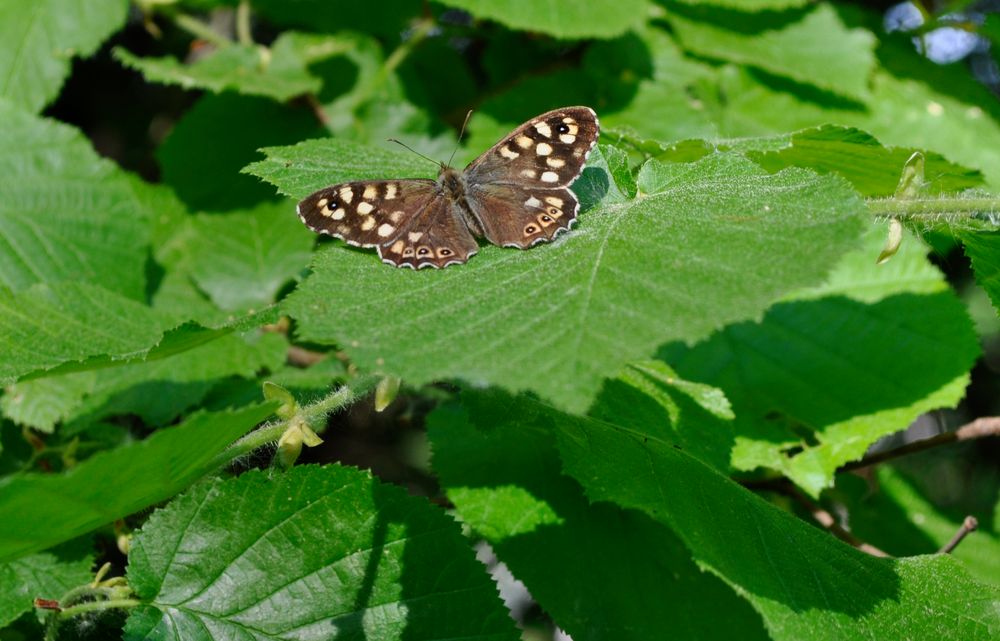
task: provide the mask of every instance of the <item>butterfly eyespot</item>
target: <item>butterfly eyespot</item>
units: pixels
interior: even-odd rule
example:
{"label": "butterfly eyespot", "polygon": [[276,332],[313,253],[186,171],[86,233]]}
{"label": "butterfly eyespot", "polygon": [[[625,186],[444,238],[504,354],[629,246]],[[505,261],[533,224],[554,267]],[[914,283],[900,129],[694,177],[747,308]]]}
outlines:
{"label": "butterfly eyespot", "polygon": [[421,256],[422,256],[426,255],[430,253],[429,249],[425,247],[422,247],[418,249],[417,254]]}
{"label": "butterfly eyespot", "polygon": [[548,211],[549,211],[550,214],[554,215],[558,214],[560,210],[554,207],[550,207]]}
{"label": "butterfly eyespot", "polygon": [[564,134],[569,132],[569,127],[565,124],[562,123],[558,125],[556,129],[558,134]]}
{"label": "butterfly eyespot", "polygon": [[439,255],[442,256],[446,257],[452,255],[453,253],[450,249],[444,248],[439,250]]}
{"label": "butterfly eyespot", "polygon": [[544,215],[541,218],[542,221],[546,223],[550,222],[553,220],[550,216]]}
{"label": "butterfly eyespot", "polygon": [[537,227],[533,225],[529,225],[525,227],[524,232],[527,235],[533,234],[537,231]]}

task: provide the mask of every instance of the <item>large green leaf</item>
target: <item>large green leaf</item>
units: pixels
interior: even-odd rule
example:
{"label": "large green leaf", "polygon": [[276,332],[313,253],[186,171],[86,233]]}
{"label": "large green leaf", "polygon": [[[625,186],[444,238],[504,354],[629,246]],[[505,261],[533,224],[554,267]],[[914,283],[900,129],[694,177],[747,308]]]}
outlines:
{"label": "large green leaf", "polygon": [[212,469],[205,467],[229,444],[272,413],[274,404],[264,404],[230,412],[196,414],[179,426],[159,430],[147,439],[95,455],[66,472],[59,474],[24,473],[0,479],[0,560],[10,560],[70,539],[169,498]]}
{"label": "large green leaf", "polygon": [[252,210],[221,215],[201,215],[192,221],[193,232],[186,245],[191,276],[221,309],[243,311],[264,306],[273,302],[280,288],[301,273],[308,264],[315,236],[296,216],[294,203],[282,201],[276,203],[266,203]]}
{"label": "large green leaf", "polygon": [[151,517],[134,539],[129,556],[128,581],[144,604],[132,612],[126,625],[125,639],[207,641],[224,638],[325,640],[335,638],[394,640],[470,639],[483,641],[519,638],[484,567],[476,561],[457,524],[426,501],[410,496],[401,488],[377,482],[365,471],[333,465],[324,467],[302,466],[276,477],[254,470],[232,480],[208,482],[197,486]]}
{"label": "large green leaf", "polygon": [[[57,95],[64,79],[69,74],[71,61],[74,56],[90,56],[105,38],[122,26],[126,17],[128,3],[124,0],[4,0],[0,5],[0,97],[34,112],[39,111]],[[5,123],[4,129],[13,128],[5,116],[0,117]]]}
{"label": "large green leaf", "polygon": [[90,581],[93,558],[88,545],[72,542],[47,551],[0,564],[0,628],[5,627],[24,613],[32,610],[35,597],[58,599],[70,589]]}
{"label": "large green leaf", "polygon": [[[531,388],[565,406],[584,410],[603,377],[612,374],[628,360],[644,357],[666,340],[696,340],[724,323],[756,315],[782,293],[819,281],[839,256],[856,242],[864,212],[858,197],[839,179],[792,168],[772,176],[740,156],[719,154],[689,165],[647,164],[640,178],[641,197],[627,201],[613,185],[597,152],[576,187],[586,205],[602,202],[581,214],[579,227],[554,243],[523,252],[486,246],[468,265],[439,271],[404,272],[384,267],[373,253],[333,248],[317,255],[313,275],[289,298],[285,309],[299,321],[299,334],[303,339],[342,345],[359,365],[394,373],[415,384],[455,376],[520,389]],[[298,197],[329,182],[328,177],[293,170],[293,166],[269,175],[282,190]]]}
{"label": "large green leaf", "polygon": [[671,5],[667,18],[680,44],[687,50],[700,56],[755,66],[771,73],[855,99],[865,99],[869,94],[868,82],[875,65],[874,49],[876,41],[872,33],[859,29],[848,29],[831,6],[824,3],[809,11],[746,13],[702,5],[698,7]]}
{"label": "large green leaf", "polygon": [[231,90],[248,95],[262,96],[284,101],[299,95],[318,92],[322,85],[321,80],[307,70],[309,64],[344,52],[352,45],[351,41],[327,36],[284,32],[265,50],[256,46],[234,44],[220,48],[186,66],[173,57],[157,58],[137,57],[121,47],[115,50],[116,57],[126,65],[139,71],[150,81],[180,85],[186,88],[199,88],[219,92]]}
{"label": "large green leaf", "polygon": [[[608,503],[589,503],[578,484],[560,473],[559,455],[551,433],[533,426],[503,424],[502,428],[477,430],[469,422],[464,408],[446,405],[428,417],[428,430],[433,452],[433,466],[462,520],[482,536],[560,628],[576,640],[603,639],[766,639],[759,617],[722,582],[697,567],[678,538],[670,530],[637,510],[624,510]],[[651,430],[661,434],[666,425],[649,425]]]}
{"label": "large green leaf", "polygon": [[[732,462],[736,468],[747,470],[761,466],[779,470],[814,496],[830,484],[839,465],[860,458],[876,439],[902,429],[923,412],[954,405],[963,397],[969,370],[980,349],[965,306],[946,288],[940,275],[927,265],[918,242],[908,237],[908,255],[887,265],[897,278],[878,278],[882,267],[874,264],[879,236],[871,235],[865,249],[847,257],[828,283],[814,291],[806,291],[771,308],[761,322],[732,325],[696,347],[667,350],[665,357],[684,377],[721,387],[735,406],[737,436]],[[922,270],[913,270],[914,255],[924,265]]]}
{"label": "large green leaf", "polygon": [[533,401],[469,392],[465,397],[473,421],[487,429],[501,430],[520,425],[554,435],[566,473],[579,481],[591,501],[609,501],[625,508],[638,510],[668,528],[682,541],[698,565],[725,581],[758,611],[771,637],[777,641],[919,639],[949,641],[990,639],[1000,632],[1000,588],[973,581],[957,561],[946,556],[891,559],[872,557],[844,544],[827,533],[766,502],[703,463],[676,448],[673,439],[591,419],[556,412]]}
{"label": "large green leaf", "polygon": [[613,37],[644,21],[647,8],[647,0],[593,0],[583,3],[572,0],[441,0],[443,4],[467,10],[475,16],[495,20],[511,28],[544,33],[561,38]]}
{"label": "large green leaf", "polygon": [[144,187],[140,181],[131,180],[111,162],[100,158],[80,132],[63,124],[37,117],[0,102],[0,189],[0,285],[18,292],[36,283],[54,283],[64,280],[86,280],[137,299],[145,293],[145,262],[148,254],[150,213],[141,193]]}

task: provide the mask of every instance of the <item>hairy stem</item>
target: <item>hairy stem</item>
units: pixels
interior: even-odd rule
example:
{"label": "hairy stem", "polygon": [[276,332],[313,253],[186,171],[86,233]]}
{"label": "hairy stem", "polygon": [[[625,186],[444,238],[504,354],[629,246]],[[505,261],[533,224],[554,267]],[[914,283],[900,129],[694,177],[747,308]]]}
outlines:
{"label": "hairy stem", "polygon": [[101,611],[122,608],[132,608],[141,605],[141,601],[134,599],[113,599],[111,600],[82,602],[76,605],[63,609],[58,615],[60,619],[67,619],[78,615],[96,611]]}
{"label": "hairy stem", "polygon": [[890,198],[884,199],[868,199],[866,203],[870,211],[877,216],[895,218],[905,221],[921,222],[954,219],[959,220],[971,218],[979,214],[1000,212],[1000,197],[983,196],[970,198],[952,197],[901,199]]}
{"label": "hairy stem", "polygon": [[[344,385],[316,403],[302,408],[300,416],[305,418],[310,425],[316,424],[320,419],[333,412],[368,394],[377,384],[379,376],[360,376],[349,384]],[[216,457],[212,464],[212,468],[219,468],[240,457],[271,443],[277,442],[289,426],[291,419],[265,425],[245,435]],[[321,428],[314,431],[322,432]]]}

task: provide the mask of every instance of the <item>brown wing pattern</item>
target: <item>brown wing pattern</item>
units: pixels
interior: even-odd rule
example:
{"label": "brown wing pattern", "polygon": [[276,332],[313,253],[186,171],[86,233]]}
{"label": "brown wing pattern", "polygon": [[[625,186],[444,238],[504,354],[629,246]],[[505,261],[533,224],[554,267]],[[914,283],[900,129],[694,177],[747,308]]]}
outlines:
{"label": "brown wing pattern", "polygon": [[298,216],[313,231],[342,239],[352,245],[366,247],[379,245],[397,237],[402,229],[427,206],[440,190],[434,181],[421,179],[362,181],[339,184],[319,190],[302,200],[297,207]]}
{"label": "brown wing pattern", "polygon": [[397,235],[378,246],[379,255],[383,262],[399,267],[418,269],[425,267],[442,268],[454,264],[462,264],[478,251],[478,244],[464,222],[455,204],[450,202],[442,195],[438,195],[401,229]]}
{"label": "brown wing pattern", "polygon": [[465,171],[468,181],[475,184],[490,184],[495,183],[551,189],[569,186],[580,174],[588,156],[599,136],[599,123],[595,112],[588,107],[576,106],[554,110],[533,118],[520,126],[470,164]]}
{"label": "brown wing pattern", "polygon": [[494,183],[475,187],[474,192],[475,196],[467,200],[483,224],[485,237],[492,243],[506,247],[526,248],[541,242],[550,241],[561,232],[569,229],[576,220],[579,204],[573,192],[567,187],[552,189],[529,188],[516,185]]}

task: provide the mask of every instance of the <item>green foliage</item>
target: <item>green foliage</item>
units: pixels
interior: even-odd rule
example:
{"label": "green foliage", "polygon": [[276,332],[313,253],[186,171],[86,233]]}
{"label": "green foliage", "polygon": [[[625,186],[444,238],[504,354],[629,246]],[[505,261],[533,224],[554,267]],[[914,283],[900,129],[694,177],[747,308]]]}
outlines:
{"label": "green foliage", "polygon": [[[921,56],[910,34],[886,34],[881,16],[862,3],[794,0],[481,1],[221,0],[0,1],[0,626],[0,638],[95,639],[551,639],[557,627],[576,639],[975,640],[1000,636],[996,443],[980,439],[909,455],[924,426],[995,426],[1000,317],[1000,104],[962,63],[939,67]],[[484,244],[468,264],[417,272],[386,267],[375,252],[312,234],[295,215],[295,201],[339,181],[437,177],[441,160],[462,168],[516,126],[543,111],[574,103],[595,108],[603,132],[574,188],[581,205],[576,226],[557,240],[523,251]],[[950,554],[937,554],[971,514],[980,524]],[[996,38],[995,13],[963,26]],[[873,464],[872,446],[893,462]]]}
{"label": "green foliage", "polygon": [[96,455],[62,474],[23,473],[0,478],[0,560],[8,560],[43,549],[87,532],[167,499],[212,469],[211,465],[221,451],[239,436],[271,414],[273,405],[257,405],[230,412],[204,413],[195,414],[181,425],[158,432],[143,441],[128,444]]}
{"label": "green foliage", "polygon": [[[74,56],[89,56],[112,33],[121,27],[125,19],[128,3],[124,0],[5,0],[0,8],[0,98],[31,112],[38,112],[56,96],[70,69],[70,62]],[[6,129],[11,127],[8,117],[2,116]]]}
{"label": "green foliage", "polygon": [[429,639],[458,638],[496,640],[517,638],[512,624],[496,598],[496,588],[463,539],[457,524],[422,500],[408,496],[401,488],[383,485],[366,473],[334,465],[296,468],[276,479],[251,471],[235,480],[200,484],[151,518],[136,536],[130,554],[129,581],[143,605],[131,614],[124,633],[127,639],[209,639],[248,635],[270,639],[289,638],[326,639],[331,635],[379,639]]}

